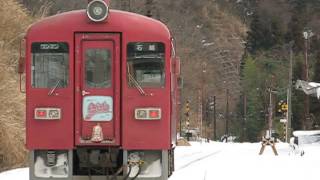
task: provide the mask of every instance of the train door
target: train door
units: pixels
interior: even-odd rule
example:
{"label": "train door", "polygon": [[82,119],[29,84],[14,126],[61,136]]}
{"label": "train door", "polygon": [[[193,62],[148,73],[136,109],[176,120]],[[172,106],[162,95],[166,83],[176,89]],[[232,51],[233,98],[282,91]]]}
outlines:
{"label": "train door", "polygon": [[76,59],[75,82],[76,82],[75,89],[75,142],[77,146],[86,145],[111,146],[120,145],[120,34],[100,33],[77,33],[75,36],[75,55]]}

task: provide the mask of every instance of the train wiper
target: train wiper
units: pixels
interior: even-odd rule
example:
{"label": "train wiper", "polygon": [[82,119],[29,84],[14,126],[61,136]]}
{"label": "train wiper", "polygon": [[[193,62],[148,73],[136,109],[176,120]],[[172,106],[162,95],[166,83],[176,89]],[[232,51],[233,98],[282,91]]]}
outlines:
{"label": "train wiper", "polygon": [[52,96],[54,92],[60,83],[61,81],[61,79],[58,79],[57,84],[56,82],[55,86],[53,86],[51,90],[48,92],[48,96]]}
{"label": "train wiper", "polygon": [[127,72],[129,79],[138,90],[139,91],[141,95],[146,96],[151,95],[153,94],[147,94],[143,89],[139,83],[133,76],[130,71],[129,65],[127,62]]}

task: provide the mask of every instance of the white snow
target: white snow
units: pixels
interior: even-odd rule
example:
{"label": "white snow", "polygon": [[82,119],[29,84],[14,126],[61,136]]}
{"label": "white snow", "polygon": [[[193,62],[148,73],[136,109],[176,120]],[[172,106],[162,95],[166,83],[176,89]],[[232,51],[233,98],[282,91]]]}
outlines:
{"label": "white snow", "polygon": [[[265,151],[263,155],[258,155],[261,145],[260,143],[228,143],[212,142],[208,143],[202,142],[191,142],[192,146],[177,146],[175,153],[175,171],[169,180],[212,180],[216,179],[221,180],[268,180],[272,179],[277,180],[319,180],[320,178],[319,170],[320,158],[320,144],[315,144],[307,145],[303,147],[305,154],[304,156],[294,155],[290,147],[287,143],[277,143],[276,146],[279,156],[274,155],[270,147],[266,147]],[[22,180],[28,180],[28,168],[23,168],[0,173],[0,180],[11,180],[15,179]]]}
{"label": "white snow", "polygon": [[320,83],[310,82],[308,84],[313,87],[320,87]]}
{"label": "white snow", "polygon": [[320,135],[320,130],[312,130],[308,131],[294,131],[293,134],[295,136],[307,136],[316,135]]}
{"label": "white snow", "polygon": [[0,173],[0,180],[29,180],[29,169],[27,168],[18,168],[20,169],[16,169]]}
{"label": "white snow", "polygon": [[[279,180],[283,179],[298,180],[304,179],[311,180],[319,180],[320,178],[318,165],[320,162],[320,146],[316,145],[312,145],[304,147],[305,155],[303,156],[295,155],[291,153],[291,149],[287,143],[277,143],[276,146],[279,156],[275,156],[272,151],[271,147],[266,147],[265,151],[263,155],[258,155],[261,145],[260,143],[221,143],[211,142],[210,144],[206,143],[192,143],[192,147],[177,147],[176,152],[176,170],[173,174],[170,180],[212,180],[216,179],[223,180],[268,180],[272,179]],[[198,158],[202,155],[203,158]],[[198,162],[194,160],[199,159]]]}
{"label": "white snow", "polygon": [[296,85],[296,89],[298,89],[303,91],[308,95],[313,94],[311,95],[316,95],[319,100],[320,98],[320,83],[313,82],[309,82],[301,80],[297,80]]}

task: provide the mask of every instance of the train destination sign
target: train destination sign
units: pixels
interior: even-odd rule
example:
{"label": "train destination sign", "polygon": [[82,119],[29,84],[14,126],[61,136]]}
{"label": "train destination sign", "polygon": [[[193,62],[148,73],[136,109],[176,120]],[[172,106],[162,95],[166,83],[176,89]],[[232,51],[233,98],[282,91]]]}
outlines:
{"label": "train destination sign", "polygon": [[132,43],[129,43],[128,46],[128,54],[143,53],[164,53],[164,44],[159,42],[136,42]]}
{"label": "train destination sign", "polygon": [[36,43],[32,43],[32,53],[68,53],[69,51],[69,47],[67,43],[61,42],[34,42]]}

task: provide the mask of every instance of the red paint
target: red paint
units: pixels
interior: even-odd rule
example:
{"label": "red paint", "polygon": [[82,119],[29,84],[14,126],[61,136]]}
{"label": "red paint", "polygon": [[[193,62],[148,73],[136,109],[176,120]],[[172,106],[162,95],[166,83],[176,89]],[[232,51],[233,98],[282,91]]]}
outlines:
{"label": "red paint", "polygon": [[[75,144],[80,146],[87,145],[98,145],[104,146],[108,145],[112,146],[116,145],[120,145],[120,96],[119,92],[120,88],[120,42],[120,34],[110,34],[104,33],[98,34],[78,33],[75,35],[76,41],[76,49],[80,49],[76,54],[76,59],[78,59],[77,65],[75,73],[76,77],[76,87],[80,87],[80,92],[76,94],[75,105],[76,103],[75,113],[76,111],[75,122],[76,127],[75,140]],[[85,58],[86,54],[85,53],[87,49],[105,49],[110,51],[111,55],[111,82],[112,86],[105,88],[90,88],[85,85]],[[82,116],[82,104],[84,96],[82,96],[82,91],[88,92],[90,96],[107,96],[112,97],[113,101],[113,118],[111,121],[101,122],[89,121],[85,121]],[[81,140],[85,140],[91,137],[93,127],[99,123],[103,131],[104,139],[112,140],[115,142],[106,144],[100,143],[96,144],[90,143],[82,143]],[[105,111],[110,111],[106,105],[91,104],[91,111],[101,112],[105,107]]]}
{"label": "red paint", "polygon": [[[166,26],[160,22],[144,16],[126,12],[111,10],[107,21],[102,23],[94,23],[88,19],[84,10],[79,10],[61,14],[46,18],[30,27],[26,36],[27,45],[26,54],[26,104],[27,148],[31,149],[72,149],[78,146],[118,146],[124,149],[170,149],[175,138],[175,126],[176,122],[177,104],[178,96],[176,84],[176,77],[173,73],[171,51],[171,36]],[[130,42],[162,42],[165,46],[165,75],[166,79],[164,88],[144,88],[147,94],[153,93],[153,96],[142,96],[136,88],[128,88],[126,70],[127,44]],[[48,88],[31,88],[31,46],[32,42],[66,42],[69,46],[69,85],[65,88],[57,88],[54,96],[48,96]],[[109,48],[112,53],[112,87],[97,89],[90,89],[83,84],[84,62],[84,50],[92,47],[97,48]],[[98,123],[83,120],[82,113],[82,93],[83,89],[91,95],[108,96],[113,97],[113,120],[106,122],[99,122],[102,128],[104,138],[110,140],[108,144],[82,142],[81,139],[90,139],[93,127]],[[61,108],[62,115],[60,120],[40,121],[34,119],[34,108],[51,107]],[[143,108],[146,107],[156,107],[161,109],[161,119],[151,121],[137,120],[133,117],[135,108]],[[104,104],[99,107],[92,107],[92,111],[98,112],[108,110]],[[151,116],[157,116],[156,112],[152,112]]]}

